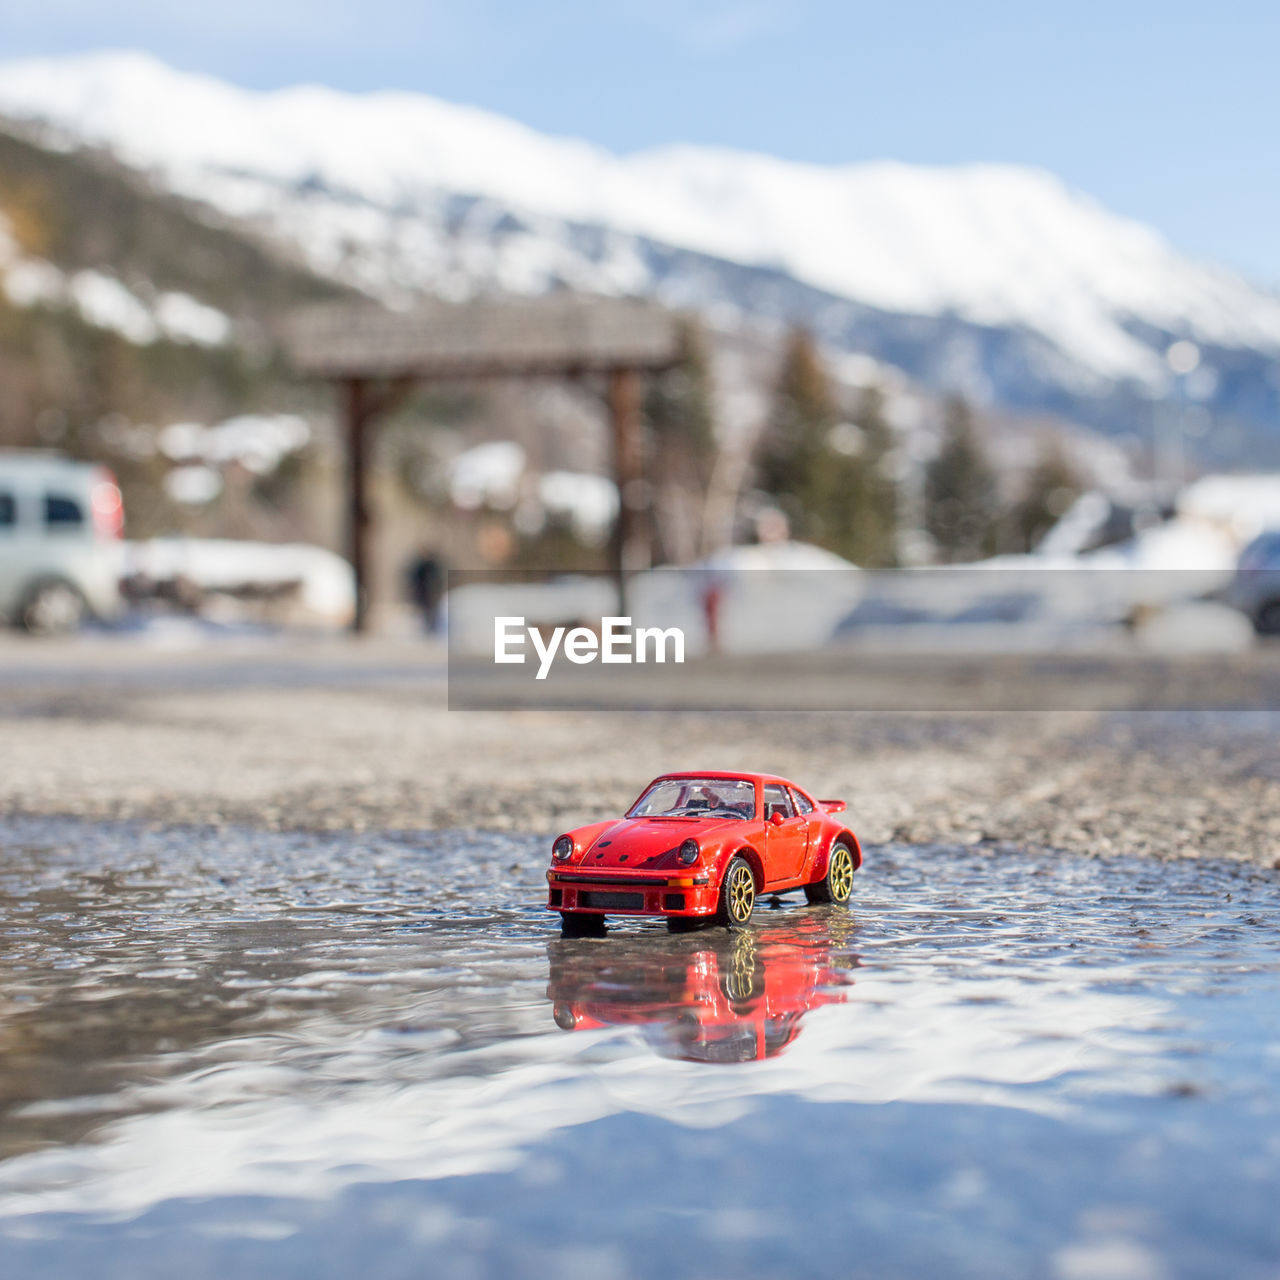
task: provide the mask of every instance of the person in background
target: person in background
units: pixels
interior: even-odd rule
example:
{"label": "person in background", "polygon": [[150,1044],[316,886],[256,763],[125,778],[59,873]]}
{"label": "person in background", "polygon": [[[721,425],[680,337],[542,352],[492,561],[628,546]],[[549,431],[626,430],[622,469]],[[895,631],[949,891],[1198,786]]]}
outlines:
{"label": "person in background", "polygon": [[445,590],[445,568],[440,559],[429,550],[424,550],[411,561],[407,574],[409,597],[421,615],[424,629],[432,635],[439,629],[440,609]]}

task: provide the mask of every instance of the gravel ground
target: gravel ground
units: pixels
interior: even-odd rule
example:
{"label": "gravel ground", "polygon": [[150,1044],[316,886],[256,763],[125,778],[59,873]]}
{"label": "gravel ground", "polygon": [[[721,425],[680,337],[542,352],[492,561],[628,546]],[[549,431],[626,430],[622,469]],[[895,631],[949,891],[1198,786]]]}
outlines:
{"label": "gravel ground", "polygon": [[1076,852],[1228,857],[1280,867],[1280,714],[1272,712],[1184,713],[1007,712],[978,715],[904,713],[702,714],[446,710],[443,652],[426,645],[388,642],[223,642],[181,652],[100,639],[46,645],[6,637],[0,647],[0,802],[7,813],[328,830],[463,828],[549,832],[620,811],[653,774],[677,768],[742,767],[790,775],[822,795],[845,797],[862,840],[1005,844]]}

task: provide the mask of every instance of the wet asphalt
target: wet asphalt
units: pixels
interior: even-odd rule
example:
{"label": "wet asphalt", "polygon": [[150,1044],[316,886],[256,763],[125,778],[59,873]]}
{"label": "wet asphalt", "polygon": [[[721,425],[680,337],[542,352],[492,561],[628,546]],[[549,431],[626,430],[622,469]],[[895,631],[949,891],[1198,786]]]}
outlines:
{"label": "wet asphalt", "polygon": [[749,931],[668,936],[658,922],[616,921],[604,939],[564,941],[542,903],[545,837],[521,832],[315,834],[16,818],[0,823],[0,1272],[9,1277],[688,1276],[1259,1278],[1280,1275],[1280,1091],[1280,872],[1235,863],[1078,858],[942,846],[872,846],[849,910],[764,900]]}

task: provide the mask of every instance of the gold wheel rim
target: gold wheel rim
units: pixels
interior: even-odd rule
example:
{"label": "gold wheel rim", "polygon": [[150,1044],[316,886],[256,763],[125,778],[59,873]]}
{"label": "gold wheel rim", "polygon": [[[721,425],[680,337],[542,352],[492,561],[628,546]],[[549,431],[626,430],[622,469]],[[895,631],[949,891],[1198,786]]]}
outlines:
{"label": "gold wheel rim", "polygon": [[732,917],[738,921],[744,921],[750,916],[754,903],[755,891],[753,877],[749,869],[744,866],[738,866],[734,871],[729,884],[729,904]]}
{"label": "gold wheel rim", "polygon": [[830,874],[830,885],[833,897],[843,902],[851,893],[853,874],[852,858],[847,849],[841,846],[833,853]]}

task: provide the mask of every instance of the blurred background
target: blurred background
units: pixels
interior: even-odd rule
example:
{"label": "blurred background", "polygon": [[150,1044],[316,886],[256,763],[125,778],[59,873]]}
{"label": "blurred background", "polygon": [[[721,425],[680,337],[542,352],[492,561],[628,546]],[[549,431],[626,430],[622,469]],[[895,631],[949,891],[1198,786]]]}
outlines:
{"label": "blurred background", "polygon": [[[400,1276],[429,1251],[432,1276],[855,1275],[1276,1280],[1276,1089],[1280,749],[1280,167],[1274,163],[1280,6],[1270,3],[791,0],[2,0],[0,11],[0,731],[0,1276]],[[543,875],[555,835],[628,810],[645,779],[677,769],[767,770],[843,802],[868,856],[852,910],[786,905],[769,893],[742,941],[623,923],[606,942],[555,938]],[[625,612],[643,626],[683,627],[688,664],[538,668],[493,663],[494,617],[521,616],[535,635]]]}
{"label": "blurred background", "polygon": [[447,570],[517,570],[554,579],[620,565],[619,511],[638,529],[625,566],[941,568],[975,563],[1194,570],[1160,600],[1132,599],[1130,615],[1193,601],[1215,644],[1238,649],[1280,626],[1280,255],[1274,239],[1280,183],[1265,156],[1276,88],[1262,57],[1280,34],[1272,8],[1242,3],[1232,24],[1146,2],[1035,15],[1008,3],[897,6],[722,0],[690,5],[402,3],[181,7],[129,0],[111,9],[58,0],[5,6],[0,71],[0,614],[30,632],[66,632],[94,620],[131,632],[162,626],[344,628],[353,620],[351,463],[340,384],[315,376],[288,337],[298,309],[328,302],[414,315],[423,305],[545,297],[645,299],[675,315],[672,359],[645,376],[625,480],[604,377],[438,377],[397,388],[367,439],[367,615],[369,628],[409,634],[443,627]]}

